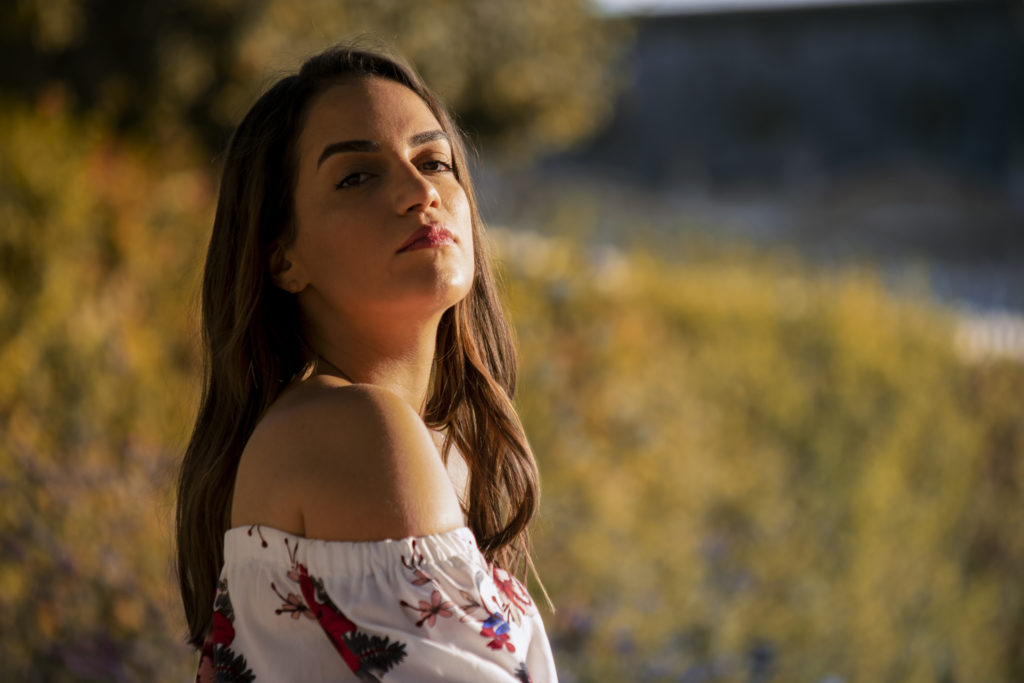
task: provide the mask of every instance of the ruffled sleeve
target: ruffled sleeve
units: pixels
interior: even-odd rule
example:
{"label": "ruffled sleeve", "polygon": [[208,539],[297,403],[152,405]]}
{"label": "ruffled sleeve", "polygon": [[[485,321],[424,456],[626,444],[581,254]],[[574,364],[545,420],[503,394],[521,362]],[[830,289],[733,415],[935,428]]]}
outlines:
{"label": "ruffled sleeve", "polygon": [[257,526],[231,529],[225,535],[225,559],[214,607],[213,633],[204,650],[198,677],[200,681],[337,681],[352,680],[410,682],[434,681],[556,681],[556,674],[543,623],[526,588],[506,571],[485,561],[468,527],[423,537],[373,542],[330,542],[299,537],[268,527]]}

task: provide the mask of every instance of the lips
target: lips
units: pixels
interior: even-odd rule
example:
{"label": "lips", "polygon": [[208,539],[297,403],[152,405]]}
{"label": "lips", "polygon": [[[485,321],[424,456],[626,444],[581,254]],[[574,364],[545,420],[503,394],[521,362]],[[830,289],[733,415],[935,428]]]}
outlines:
{"label": "lips", "polygon": [[439,224],[430,224],[422,226],[411,235],[395,253],[400,253],[428,248],[432,248],[455,243],[454,235]]}

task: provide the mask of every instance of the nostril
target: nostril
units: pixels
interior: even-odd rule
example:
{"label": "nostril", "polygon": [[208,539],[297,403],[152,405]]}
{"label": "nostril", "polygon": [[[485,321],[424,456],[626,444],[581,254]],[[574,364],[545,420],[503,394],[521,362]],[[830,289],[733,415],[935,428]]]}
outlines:
{"label": "nostril", "polygon": [[405,183],[397,202],[398,207],[403,213],[430,206],[440,206],[440,193],[430,180],[417,176],[414,182]]}

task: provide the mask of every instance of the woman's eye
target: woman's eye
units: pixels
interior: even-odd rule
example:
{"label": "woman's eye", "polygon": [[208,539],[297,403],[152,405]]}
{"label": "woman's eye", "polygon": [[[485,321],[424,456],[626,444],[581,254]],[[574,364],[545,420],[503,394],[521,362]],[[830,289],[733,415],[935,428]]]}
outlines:
{"label": "woman's eye", "polygon": [[340,189],[358,186],[365,182],[369,179],[370,174],[365,172],[356,172],[358,173],[353,173],[345,177],[336,185],[336,189]]}
{"label": "woman's eye", "polygon": [[444,160],[438,159],[432,159],[424,162],[421,166],[425,171],[434,172],[449,172],[453,171],[453,166]]}

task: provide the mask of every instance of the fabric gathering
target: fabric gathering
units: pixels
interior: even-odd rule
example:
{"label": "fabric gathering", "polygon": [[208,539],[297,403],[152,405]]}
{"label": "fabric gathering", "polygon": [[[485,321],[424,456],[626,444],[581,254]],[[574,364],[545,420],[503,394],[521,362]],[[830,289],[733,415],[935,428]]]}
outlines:
{"label": "fabric gathering", "polygon": [[412,681],[434,680],[483,682],[553,680],[556,676],[551,652],[537,608],[524,586],[506,571],[484,560],[468,527],[425,537],[370,542],[331,542],[298,537],[266,526],[230,529],[225,536],[225,564],[218,583],[213,632],[205,644],[197,680],[201,683],[220,681],[342,680],[346,670],[356,680]]}

